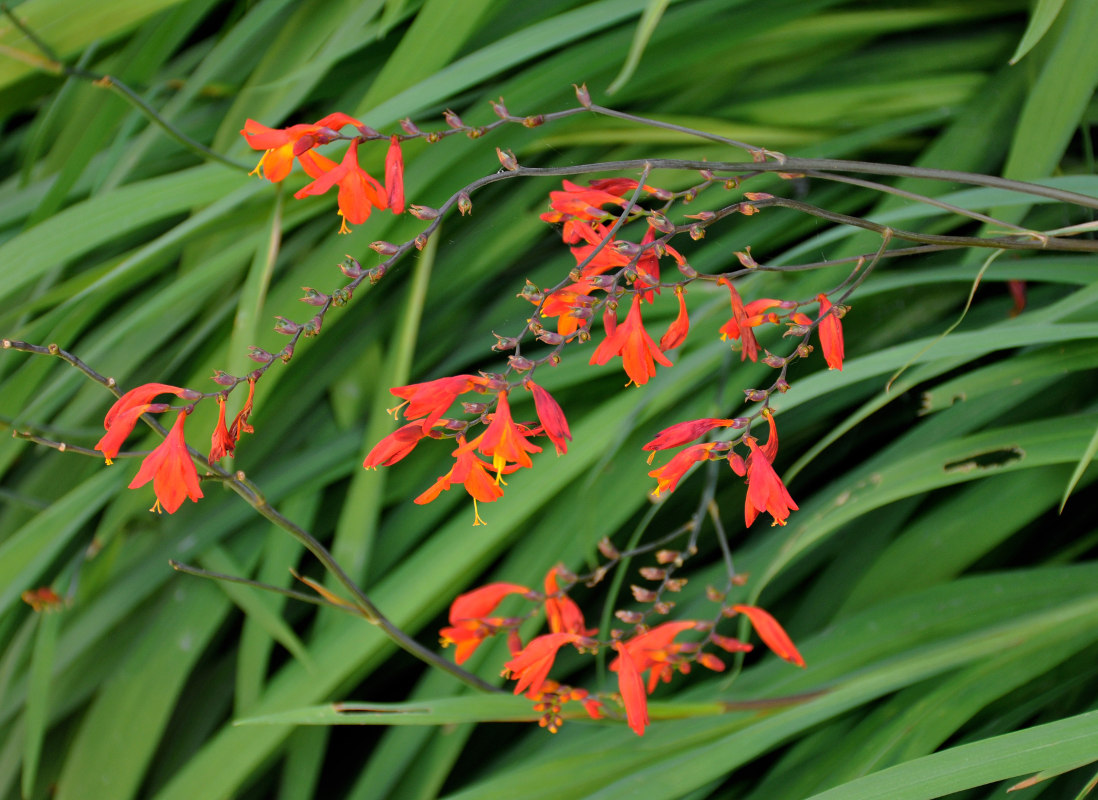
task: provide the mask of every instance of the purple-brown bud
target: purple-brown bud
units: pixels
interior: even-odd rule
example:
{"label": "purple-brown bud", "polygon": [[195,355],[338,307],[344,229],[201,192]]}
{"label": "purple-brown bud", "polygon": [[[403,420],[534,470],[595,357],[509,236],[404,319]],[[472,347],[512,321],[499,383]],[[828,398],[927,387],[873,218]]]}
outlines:
{"label": "purple-brown bud", "polygon": [[544,124],[544,116],[540,114],[536,115],[528,116],[524,118],[522,123],[524,127],[531,128],[539,127],[540,125]]}
{"label": "purple-brown bud", "polygon": [[508,171],[514,171],[518,169],[518,163],[512,151],[508,150],[505,151],[498,147],[496,149],[497,156],[504,169]]}
{"label": "purple-brown bud", "polygon": [[648,218],[648,223],[651,227],[660,232],[666,234],[673,234],[675,231],[675,225],[665,216],[661,213],[657,212],[651,212]]}
{"label": "purple-brown bud", "polygon": [[224,386],[234,386],[240,382],[237,378],[221,370],[215,370],[212,380],[219,385]]}
{"label": "purple-brown bud", "polygon": [[455,130],[459,130],[465,127],[464,124],[458,115],[448,108],[444,113],[444,119],[448,126]]}
{"label": "purple-brown bud", "polygon": [[510,119],[511,115],[505,105],[502,97],[497,101],[490,101],[494,113],[501,119],[505,120]]}
{"label": "purple-brown bud", "polygon": [[640,575],[647,580],[655,581],[659,580],[662,581],[667,575],[666,570],[656,567],[647,566],[639,568]]}
{"label": "purple-brown bud", "polygon": [[408,134],[414,136],[422,135],[423,133],[410,118],[407,118],[400,120],[400,127]]}
{"label": "purple-brown bud", "polygon": [[317,307],[323,306],[328,302],[329,296],[309,287],[301,287],[305,295],[300,300],[305,303]]}
{"label": "purple-brown bud", "polygon": [[631,585],[630,588],[635,600],[639,602],[655,602],[658,598],[658,594],[655,592],[639,586],[637,585]]}
{"label": "purple-brown bud", "polygon": [[376,252],[382,255],[389,256],[394,255],[399,252],[399,247],[389,242],[379,240],[371,243],[369,247]]}
{"label": "purple-brown bud", "polygon": [[577,99],[581,106],[587,109],[592,108],[592,101],[588,90],[585,84],[577,85],[573,84]]}
{"label": "purple-brown bud", "polygon": [[339,266],[345,276],[352,279],[356,279],[362,276],[363,270],[359,262],[348,254]]}
{"label": "purple-brown bud", "polygon": [[286,335],[292,335],[297,333],[302,328],[299,324],[281,316],[276,316],[276,324],[274,328],[274,332]]}
{"label": "purple-brown bud", "polygon": [[458,195],[458,200],[457,202],[458,208],[462,216],[469,215],[472,211],[472,202],[470,196],[464,191]]}
{"label": "purple-brown bud", "polygon": [[263,349],[255,346],[250,346],[248,349],[248,357],[257,362],[258,363],[265,364],[269,363],[273,360],[274,356],[270,353]]}
{"label": "purple-brown bud", "polygon": [[412,204],[409,208],[409,213],[416,218],[425,221],[430,221],[436,219],[440,214],[439,210],[427,206]]}
{"label": "purple-brown bud", "polygon": [[616,559],[620,557],[620,551],[616,548],[608,537],[603,537],[598,543],[597,547],[600,553],[607,559]]}
{"label": "purple-brown bud", "polygon": [[505,337],[493,332],[493,336],[497,338],[497,343],[491,348],[496,351],[503,352],[515,349],[521,341],[515,337]]}
{"label": "purple-brown bud", "polygon": [[641,612],[622,610],[615,611],[615,616],[626,624],[637,624],[643,621],[645,615]]}
{"label": "purple-brown bud", "polygon": [[557,332],[547,330],[543,328],[537,335],[538,340],[550,346],[556,346],[562,344],[566,338]]}
{"label": "purple-brown bud", "polygon": [[663,549],[656,552],[655,556],[657,563],[663,564],[676,563],[680,558],[682,554],[678,551]]}
{"label": "purple-brown bud", "polygon": [[491,405],[486,402],[463,402],[462,405],[463,409],[467,414],[479,416],[485,413]]}
{"label": "purple-brown bud", "polygon": [[426,247],[428,240],[427,235],[421,233],[416,236],[413,242],[413,244],[417,250],[422,251]]}
{"label": "purple-brown bud", "polygon": [[534,367],[534,362],[522,356],[514,355],[508,358],[509,365],[517,372],[525,372]]}
{"label": "purple-brown bud", "polygon": [[767,399],[770,393],[766,390],[758,389],[748,389],[743,391],[748,401],[753,402],[761,402]]}

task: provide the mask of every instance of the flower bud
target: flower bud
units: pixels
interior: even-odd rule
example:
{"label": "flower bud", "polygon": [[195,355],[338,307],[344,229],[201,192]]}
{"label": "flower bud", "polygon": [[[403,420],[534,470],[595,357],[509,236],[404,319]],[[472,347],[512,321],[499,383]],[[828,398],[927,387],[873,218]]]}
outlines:
{"label": "flower bud", "polygon": [[675,225],[665,216],[658,212],[652,212],[648,218],[648,223],[651,227],[660,232],[666,234],[673,234],[675,231]]}
{"label": "flower bud", "polygon": [[610,246],[616,251],[629,257],[633,257],[638,255],[645,249],[635,243],[627,241],[616,241]]}
{"label": "flower bud", "polygon": [[360,263],[348,254],[343,261],[339,265],[340,269],[346,277],[353,279],[359,278],[363,273]]}
{"label": "flower bud", "polygon": [[779,378],[774,384],[774,388],[780,393],[785,393],[791,388],[787,381],[783,378]]}
{"label": "flower bud", "polygon": [[644,614],[640,612],[623,610],[618,610],[614,612],[616,617],[627,624],[637,624],[643,621],[644,617]]}
{"label": "flower bud", "polygon": [[441,214],[438,210],[428,206],[412,204],[409,208],[409,213],[416,218],[425,221],[430,221],[435,219]]}
{"label": "flower bud", "polygon": [[635,600],[639,602],[653,602],[657,600],[658,596],[656,592],[646,589],[637,585],[631,585],[630,588]]}
{"label": "flower bud", "polygon": [[426,142],[429,144],[434,144],[440,142],[443,138],[443,134],[439,132],[435,131],[431,131],[425,135],[424,140]]}
{"label": "flower bud", "polygon": [[544,116],[540,114],[536,115],[528,116],[524,118],[522,123],[524,127],[533,128],[541,126],[544,122]]}
{"label": "flower bud", "polygon": [[697,271],[692,266],[685,262],[678,264],[678,269],[683,276],[689,279],[695,279],[698,275]]}
{"label": "flower bud", "polygon": [[302,330],[305,336],[308,337],[314,336],[320,333],[323,320],[322,316],[318,314],[302,326]]}
{"label": "flower bud", "polygon": [[696,241],[703,239],[705,236],[705,228],[700,224],[695,223],[689,227],[688,232],[691,238]]}
{"label": "flower bud", "polygon": [[269,363],[273,360],[274,356],[270,353],[260,348],[251,345],[247,356],[258,363],[265,364]]}
{"label": "flower bud", "polygon": [[312,306],[319,307],[323,306],[329,301],[329,296],[309,287],[301,287],[305,293],[304,297],[300,298],[301,301]]}
{"label": "flower bud", "polygon": [[286,335],[292,335],[297,333],[302,328],[299,324],[281,316],[276,316],[276,324],[274,328],[274,332]]}
{"label": "flower bud", "polygon": [[422,132],[409,117],[404,119],[400,120],[400,126],[406,133],[412,136],[418,136],[423,134],[423,130]]}
{"label": "flower bud", "polygon": [[399,251],[399,247],[389,242],[379,240],[371,243],[369,247],[376,252],[382,255],[389,256],[396,255]]}
{"label": "flower bud", "polygon": [[215,370],[212,380],[219,385],[224,386],[234,386],[241,381],[231,375],[220,370]]}
{"label": "flower bud", "polygon": [[382,136],[376,129],[364,124],[359,124],[352,126],[357,129],[361,136],[367,139],[388,138]]}
{"label": "flower bud", "polygon": [[707,599],[713,602],[723,602],[726,596],[724,592],[721,592],[711,585],[707,585],[705,590]]}
{"label": "flower bud", "polygon": [[294,352],[294,347],[292,342],[287,344],[279,354],[278,356],[284,364],[289,363],[293,356]]}
{"label": "flower bud", "polygon": [[678,562],[682,554],[678,551],[664,549],[656,552],[655,557],[658,564],[666,564]]}
{"label": "flower bud", "polygon": [[671,601],[661,601],[654,604],[653,609],[658,615],[667,615],[675,607],[675,603]]}
{"label": "flower bud", "polygon": [[458,195],[458,208],[462,216],[471,214],[472,208],[472,202],[470,196],[464,191]]}
{"label": "flower bud", "polygon": [[467,137],[474,140],[480,138],[487,133],[488,129],[482,126],[470,128],[467,131]]}
{"label": "flower bud", "polygon": [[766,365],[773,368],[780,368],[786,365],[786,359],[782,357],[772,354],[767,351],[767,356],[761,361]]}
{"label": "flower bud", "polygon": [[508,171],[514,171],[518,169],[519,165],[512,151],[508,150],[505,151],[498,147],[496,149],[497,156],[503,168]]}
{"label": "flower bud", "polygon": [[748,389],[743,391],[748,401],[753,402],[761,402],[767,399],[769,395],[768,391],[760,389]]}
{"label": "flower bud", "polygon": [[768,193],[754,192],[745,192],[744,195],[747,199],[754,201],[764,201],[774,199],[773,195]]}
{"label": "flower bud", "polygon": [[345,306],[350,300],[353,293],[351,289],[347,288],[341,288],[332,293],[332,304],[337,307]]}
{"label": "flower bud", "polygon": [[598,543],[597,547],[600,553],[607,559],[616,560],[621,556],[620,552],[613,544],[609,538],[604,536]]}
{"label": "flower bud", "polygon": [[463,409],[467,414],[479,416],[485,413],[491,405],[486,402],[463,402],[462,405]]}
{"label": "flower bud", "polygon": [[565,339],[561,334],[544,329],[542,329],[537,335],[538,340],[550,346],[556,346],[562,344]]}
{"label": "flower bud", "polygon": [[656,567],[645,566],[638,570],[642,577],[648,580],[663,580],[666,576],[666,570]]}
{"label": "flower bud", "polygon": [[494,113],[501,119],[505,120],[510,119],[511,116],[504,103],[502,96],[499,101],[490,101]]}
{"label": "flower bud", "polygon": [[588,90],[585,84],[577,85],[573,84],[577,99],[581,106],[587,109],[592,108],[592,101]]}
{"label": "flower bud", "polygon": [[508,358],[509,365],[517,372],[524,372],[534,367],[534,362],[522,356],[513,355]]}
{"label": "flower bud", "polygon": [[741,265],[747,268],[754,268],[758,267],[758,264],[750,253],[750,246],[748,246],[745,252],[736,251],[735,254]]}
{"label": "flower bud", "polygon": [[455,130],[459,130],[465,127],[464,124],[458,115],[450,109],[446,109],[444,113],[444,119],[448,126]]}
{"label": "flower bud", "polygon": [[694,219],[705,222],[708,222],[716,219],[716,214],[712,211],[703,211],[696,214],[685,215],[685,218]]}
{"label": "flower bud", "polygon": [[667,591],[680,592],[689,579],[680,577],[680,578],[671,579],[666,582],[665,587]]}

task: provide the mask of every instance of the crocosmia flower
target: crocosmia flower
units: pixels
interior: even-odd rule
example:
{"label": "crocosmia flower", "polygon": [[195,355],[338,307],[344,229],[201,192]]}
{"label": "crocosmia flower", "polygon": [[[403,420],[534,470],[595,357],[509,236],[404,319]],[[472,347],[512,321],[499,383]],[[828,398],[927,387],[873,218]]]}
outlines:
{"label": "crocosmia flower", "polygon": [[[454,450],[455,464],[446,474],[439,478],[433,486],[413,500],[417,504],[425,504],[437,498],[442,491],[449,490],[454,483],[461,483],[474,500],[474,526],[485,524],[479,516],[477,502],[493,502],[503,496],[503,491],[489,470],[492,466],[478,457],[475,452],[483,435],[467,443],[464,438],[459,436],[456,440],[459,446]],[[501,469],[504,475],[519,469],[518,465],[509,465]]]}
{"label": "crocosmia flower", "polygon": [[184,437],[184,423],[187,412],[181,412],[163,442],[144,459],[136,476],[128,488],[139,488],[152,480],[157,501],[151,510],[175,513],[186,497],[195,502],[203,496],[194,464],[187,449]]}
{"label": "crocosmia flower", "polygon": [[530,641],[522,651],[505,664],[504,677],[508,676],[518,681],[513,693],[520,694],[528,689],[538,694],[547,678],[560,647],[580,640],[581,636],[571,633],[561,632],[545,634]]}
{"label": "crocosmia flower", "polygon": [[612,358],[620,355],[623,360],[623,365],[631,383],[639,386],[647,383],[649,379],[655,376],[655,362],[670,368],[672,364],[661,351],[644,328],[640,309],[641,299],[639,295],[634,295],[632,306],[624,322],[618,325],[596,349],[589,363],[601,365],[605,364]]}
{"label": "crocosmia flower", "polygon": [[733,605],[732,609],[747,616],[756,632],[769,649],[781,658],[802,668],[805,666],[805,662],[786,632],[773,616],[763,609],[756,607],[744,605]]}
{"label": "crocosmia flower", "polygon": [[402,214],[405,208],[405,201],[403,177],[404,163],[398,135],[393,135],[390,140],[390,146],[387,153],[385,164],[385,187],[388,206],[394,214]]}
{"label": "crocosmia flower", "polygon": [[305,167],[306,157],[313,147],[331,142],[338,134],[338,130],[348,124],[361,127],[360,122],[339,111],[323,118],[313,125],[301,124],[282,129],[269,128],[251,119],[247,120],[241,133],[252,148],[265,151],[254,172],[262,171],[264,177],[273,182],[280,182],[290,174],[294,157],[298,157]]}
{"label": "crocosmia flower", "polygon": [[542,448],[527,441],[529,431],[514,422],[512,418],[507,397],[507,391],[498,394],[497,406],[491,422],[480,439],[479,452],[492,458],[498,482],[505,466],[509,464],[516,464],[521,467],[530,468],[532,464],[529,454],[541,452]]}
{"label": "crocosmia flower", "polygon": [[94,449],[102,451],[108,463],[116,456],[123,442],[132,431],[142,413],[161,413],[169,409],[168,404],[152,403],[154,398],[162,394],[172,394],[185,399],[192,400],[201,397],[199,393],[179,387],[158,383],[151,383],[135,387],[121,396],[108,411],[104,419],[104,427],[107,432],[97,443]]}
{"label": "crocosmia flower", "polygon": [[679,306],[679,311],[676,319],[672,322],[667,331],[661,338],[659,344],[659,349],[664,352],[677,348],[682,345],[688,335],[690,326],[688,312],[684,296],[684,289],[678,285],[675,290]]}
{"label": "crocosmia flower", "polygon": [[841,371],[844,354],[844,345],[842,328],[840,319],[835,313],[831,312],[833,306],[825,294],[819,294],[818,298],[820,310],[819,337],[825,360],[829,368]]}
{"label": "crocosmia flower", "polygon": [[644,445],[641,449],[653,452],[671,448],[686,444],[719,427],[728,427],[737,424],[735,419],[705,418],[678,423],[659,432],[654,439]]}
{"label": "crocosmia flower", "polygon": [[458,396],[486,384],[486,379],[470,375],[459,375],[439,379],[432,381],[391,388],[389,392],[406,401],[390,412],[394,412],[403,406],[405,418],[411,420],[423,417],[422,428],[425,433],[435,424],[456,400]]}
{"label": "crocosmia flower", "polygon": [[753,301],[745,306],[738,292],[730,282],[722,278],[718,282],[729,288],[733,317],[720,328],[721,338],[734,341],[741,340],[741,360],[758,361],[758,342],[754,335],[753,328],[766,322],[776,323],[779,318],[774,314],[764,314],[767,310],[781,304],[779,300],[766,298]]}
{"label": "crocosmia flower", "polygon": [[212,465],[227,455],[233,455],[236,443],[226,426],[226,405],[224,396],[218,395],[217,400],[219,407],[219,418],[211,438],[211,448],[207,461]]}
{"label": "crocosmia flower", "polygon": [[545,608],[548,625],[551,632],[556,633],[562,632],[573,633],[586,637],[595,635],[598,631],[594,629],[589,630],[585,628],[585,621],[581,610],[577,604],[561,591],[557,582],[558,567],[554,567],[547,573],[544,583],[546,597]]}
{"label": "crocosmia flower", "polygon": [[506,596],[513,594],[526,594],[530,591],[521,585],[506,583],[493,583],[461,595],[452,602],[449,614],[450,626],[440,630],[440,641],[444,646],[455,644],[455,662],[462,665],[486,638],[499,632],[506,622],[504,618],[489,616]]}
{"label": "crocosmia flower", "polygon": [[717,446],[717,442],[710,442],[685,448],[674,456],[667,464],[648,473],[649,476],[657,479],[658,483],[657,488],[651,493],[657,497],[663,492],[673,492],[684,475],[695,463],[708,459],[710,450]]}
{"label": "crocosmia flower", "polygon": [[381,440],[370,452],[366,457],[363,464],[364,468],[375,469],[379,466],[391,466],[409,454],[426,435],[421,422],[417,421],[406,424]]}
{"label": "crocosmia flower", "polygon": [[745,520],[747,527],[752,524],[760,512],[765,511],[772,516],[774,525],[785,525],[791,510],[798,509],[765,453],[759,448],[754,438],[745,436],[744,441],[749,449],[750,453],[746,460],[746,471],[748,488],[745,506]]}
{"label": "crocosmia flower", "polygon": [[572,439],[568,423],[560,406],[547,390],[535,383],[531,379],[527,379],[523,384],[533,395],[535,403],[535,409],[543,430],[553,444],[558,455],[564,455],[567,451],[567,442]]}
{"label": "crocosmia flower", "polygon": [[628,725],[638,736],[642,736],[649,722],[647,707],[647,697],[641,675],[628,650],[619,642],[614,642],[614,648],[620,653],[617,661],[618,665],[619,689],[625,709]]}
{"label": "crocosmia flower", "polygon": [[343,219],[339,233],[351,233],[346,224],[361,224],[366,221],[374,207],[383,209],[388,207],[388,198],[385,190],[379,182],[359,167],[357,157],[358,139],[352,141],[340,164],[332,168],[297,192],[293,197],[300,199],[312,195],[322,195],[334,186],[339,185],[338,200],[339,213]]}

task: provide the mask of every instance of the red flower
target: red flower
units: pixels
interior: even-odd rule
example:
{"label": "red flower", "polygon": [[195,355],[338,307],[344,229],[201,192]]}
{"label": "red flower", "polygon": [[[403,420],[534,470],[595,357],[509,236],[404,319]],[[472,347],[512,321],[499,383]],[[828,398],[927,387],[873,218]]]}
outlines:
{"label": "red flower", "polygon": [[755,630],[766,646],[781,658],[803,668],[805,664],[804,659],[799,653],[788,635],[774,617],[761,608],[744,605],[733,605],[732,609],[747,616]]}
{"label": "red flower", "polygon": [[513,694],[519,694],[529,688],[530,692],[536,694],[540,691],[548,676],[559,648],[566,644],[579,641],[581,637],[572,633],[561,632],[546,634],[536,637],[519,653],[504,665],[503,676],[515,679],[517,683]]}
{"label": "red flower", "polygon": [[346,223],[361,224],[369,217],[373,207],[384,209],[388,207],[387,194],[381,184],[358,166],[357,153],[359,142],[356,138],[351,143],[340,164],[332,168],[297,192],[293,197],[300,199],[312,195],[321,195],[338,184],[339,188],[338,199],[339,214],[343,217],[340,233],[351,233]]}
{"label": "red flower", "polygon": [[[490,465],[476,456],[475,451],[483,435],[466,444],[464,437],[457,437],[458,448],[452,453],[457,460],[451,470],[437,480],[433,486],[413,500],[417,504],[425,504],[434,500],[443,491],[449,490],[454,483],[461,483],[474,499],[475,525],[484,525],[476,505],[477,501],[486,502],[493,502],[503,496],[503,491],[488,470]],[[516,464],[503,468],[502,473],[508,474],[519,468]]]}
{"label": "red flower", "polygon": [[586,630],[584,617],[579,606],[560,590],[556,578],[559,567],[553,567],[546,576],[544,583],[546,597],[545,606],[547,621],[551,632],[556,633],[564,632],[577,634],[585,637],[592,636],[597,633],[597,629]]}
{"label": "red flower", "polygon": [[[681,422],[659,432],[654,439],[644,445],[642,449],[646,451],[657,451],[671,448],[686,444],[719,427],[729,427],[736,423],[735,419],[704,418],[696,420]],[[650,463],[653,456],[649,456]]]}
{"label": "red flower", "polygon": [[616,661],[618,666],[619,690],[626,713],[627,722],[629,726],[638,736],[642,736],[649,721],[647,710],[647,698],[640,673],[629,652],[619,641],[613,645],[620,655]]}
{"label": "red flower", "polygon": [[[665,682],[670,681],[674,668],[686,664],[685,660],[676,656],[684,646],[672,641],[681,632],[694,629],[696,624],[694,619],[663,623],[625,642],[624,646],[634,664],[635,669],[640,673],[650,670],[647,688],[648,693],[652,693],[661,679]],[[621,662],[616,659],[609,664],[610,671],[619,671]]]}
{"label": "red flower", "polygon": [[825,359],[830,369],[842,370],[842,364],[844,353],[843,333],[840,318],[837,314],[830,311],[833,307],[825,294],[821,294],[817,297],[820,307],[819,338]]}
{"label": "red flower", "polygon": [[624,322],[616,327],[596,349],[589,363],[601,365],[605,364],[613,357],[620,355],[623,360],[623,366],[632,383],[640,386],[656,375],[654,361],[666,367],[672,366],[671,362],[666,358],[644,328],[640,310],[641,300],[640,295],[634,295],[632,306]]}
{"label": "red flower", "polygon": [[449,614],[450,626],[440,630],[440,640],[444,647],[450,644],[456,645],[455,662],[462,665],[485,639],[499,631],[506,621],[502,618],[488,616],[507,595],[517,593],[526,594],[529,590],[519,585],[506,583],[493,583],[461,595],[452,602]]}
{"label": "red flower", "polygon": [[660,350],[665,352],[676,348],[682,345],[688,335],[690,323],[682,286],[676,286],[675,291],[677,296],[679,307],[678,315],[661,338],[659,345]]}
{"label": "red flower", "polygon": [[122,443],[132,431],[137,421],[144,412],[161,413],[168,410],[169,405],[160,403],[156,404],[150,403],[157,395],[170,393],[187,400],[193,400],[202,396],[198,393],[187,389],[159,383],[151,383],[135,387],[121,396],[108,411],[104,419],[104,427],[107,432],[93,448],[103,452],[108,464],[116,457]]}
{"label": "red flower", "polygon": [[564,455],[567,451],[567,442],[572,438],[567,421],[559,405],[547,390],[533,382],[533,379],[526,379],[523,384],[533,395],[538,418],[545,433],[553,443],[558,455]]}
{"label": "red flower", "polygon": [[542,448],[529,442],[526,438],[528,431],[514,422],[512,418],[507,397],[507,391],[501,391],[498,396],[497,407],[491,422],[480,439],[479,452],[492,458],[498,482],[505,466],[509,463],[528,468],[533,465],[528,453],[541,452]]}
{"label": "red flower", "polygon": [[218,395],[217,400],[219,407],[219,418],[211,438],[211,449],[207,459],[211,465],[217,462],[226,455],[233,455],[236,441],[231,435],[226,426],[226,404],[224,396]]}
{"label": "red flower", "polygon": [[427,382],[391,388],[389,392],[406,401],[389,412],[392,413],[405,405],[404,416],[409,420],[423,417],[422,426],[424,433],[428,432],[456,400],[459,395],[470,391],[487,383],[487,379],[469,375],[458,375]]}
{"label": "red flower", "polygon": [[384,438],[369,452],[363,463],[364,468],[375,469],[379,466],[391,466],[408,455],[426,435],[420,422],[414,421],[403,426]]}
{"label": "red flower", "polygon": [[784,526],[791,510],[798,509],[764,452],[758,447],[754,438],[745,436],[744,441],[749,449],[750,453],[746,460],[746,470],[748,487],[745,506],[745,525],[750,526],[762,510],[770,513],[774,520],[773,524]]}
{"label": "red flower", "polygon": [[386,197],[389,208],[395,214],[403,213],[405,206],[403,175],[404,166],[399,137],[394,134],[390,139],[390,146],[387,153],[385,163],[385,181]]}
{"label": "red flower", "polygon": [[[544,299],[540,313],[543,318],[558,316],[557,330],[560,335],[567,336],[576,331],[580,326],[580,319],[571,312],[579,308],[589,308],[595,304],[596,298],[590,293],[597,289],[591,280],[586,279],[579,282],[568,285],[554,292]],[[537,303],[536,298],[530,297],[531,302]]]}
{"label": "red flower", "polygon": [[758,343],[751,329],[765,322],[777,323],[778,317],[774,314],[763,314],[767,309],[780,305],[781,301],[767,298],[753,301],[745,307],[739,294],[733,285],[723,277],[717,282],[724,284],[730,290],[733,318],[720,328],[721,339],[742,340],[741,360],[757,361]]}
{"label": "red flower", "polygon": [[162,508],[169,513],[175,513],[186,496],[195,502],[203,496],[194,464],[187,449],[184,437],[185,412],[181,412],[172,428],[162,443],[144,459],[136,476],[128,488],[139,488],[152,480],[157,500],[152,509],[158,511]]}
{"label": "red flower", "polygon": [[248,396],[242,409],[238,413],[229,428],[228,432],[234,443],[239,442],[240,438],[243,433],[254,433],[254,428],[248,424],[248,420],[253,409],[253,404],[256,382],[256,378],[249,378],[249,387]]}
{"label": "red flower", "polygon": [[649,476],[657,479],[658,483],[657,488],[652,492],[653,496],[659,496],[661,492],[665,491],[669,493],[674,491],[678,483],[685,474],[695,463],[705,460],[709,457],[709,451],[720,443],[712,442],[687,447],[678,453],[665,465],[649,472]]}
{"label": "red flower", "polygon": [[336,132],[348,123],[361,128],[361,123],[345,114],[337,112],[323,118],[313,125],[301,124],[282,129],[271,129],[251,119],[247,120],[241,133],[252,148],[265,151],[253,174],[262,171],[265,177],[273,182],[279,182],[289,175],[295,155],[305,167],[308,156],[316,156],[310,152],[313,147],[325,144],[336,138]]}

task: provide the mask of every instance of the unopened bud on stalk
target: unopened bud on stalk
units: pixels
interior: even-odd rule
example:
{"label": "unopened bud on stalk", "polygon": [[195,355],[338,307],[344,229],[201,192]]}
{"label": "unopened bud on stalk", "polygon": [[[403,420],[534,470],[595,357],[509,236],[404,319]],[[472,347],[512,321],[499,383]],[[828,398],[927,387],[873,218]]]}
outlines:
{"label": "unopened bud on stalk", "polygon": [[678,551],[663,549],[656,552],[655,556],[657,563],[661,564],[678,563],[680,558],[681,553]]}
{"label": "unopened bud on stalk", "polygon": [[655,592],[639,586],[637,585],[631,585],[630,588],[635,600],[642,603],[649,602],[655,602],[658,598],[658,594]]}
{"label": "unopened bud on stalk", "polygon": [[479,416],[485,413],[491,405],[486,402],[463,402],[462,405],[463,409],[467,414]]}
{"label": "unopened bud on stalk", "polygon": [[360,278],[363,273],[361,266],[357,260],[348,254],[339,266],[345,276],[352,279]]}
{"label": "unopened bud on stalk", "polygon": [[425,234],[421,234],[417,235],[413,242],[413,243],[417,250],[421,251],[427,246],[428,238]]}
{"label": "unopened bud on stalk", "polygon": [[528,116],[523,119],[522,125],[528,128],[533,128],[538,127],[544,123],[544,116],[540,114],[536,115]]}
{"label": "unopened bud on stalk", "polygon": [[240,382],[237,378],[220,370],[215,370],[212,380],[219,385],[224,386],[234,386]]}
{"label": "unopened bud on stalk", "polygon": [[423,133],[410,118],[407,118],[400,120],[400,127],[408,134],[414,136],[422,135]]}
{"label": "unopened bud on stalk", "polygon": [[459,130],[465,127],[464,124],[458,115],[448,108],[444,113],[444,120],[452,129]]}
{"label": "unopened bud on stalk", "polygon": [[273,360],[274,356],[270,353],[263,349],[251,345],[247,356],[258,363],[265,364],[269,363]]}
{"label": "unopened bud on stalk", "polygon": [[573,84],[578,102],[583,107],[589,110],[592,106],[592,101],[588,90],[585,84],[577,85]]}
{"label": "unopened bud on stalk", "polygon": [[705,236],[705,228],[700,224],[692,224],[689,229],[689,234],[692,239],[696,241],[703,239]]}
{"label": "unopened bud on stalk", "polygon": [[511,116],[505,105],[502,97],[497,101],[490,101],[494,113],[501,119],[508,120]]}
{"label": "unopened bud on stalk", "polygon": [[675,225],[665,216],[658,212],[652,212],[648,218],[648,222],[651,227],[660,232],[666,234],[673,234],[675,231]]}
{"label": "unopened bud on stalk", "polygon": [[370,248],[379,254],[389,256],[394,255],[399,252],[399,248],[395,245],[385,241],[380,240],[372,242],[369,246]]}
{"label": "unopened bud on stalk", "polygon": [[747,268],[754,268],[758,267],[758,264],[751,254],[750,247],[747,247],[745,252],[736,251],[735,254],[741,265]]}
{"label": "unopened bud on stalk", "polygon": [[319,307],[325,305],[329,299],[327,295],[309,287],[302,287],[302,291],[306,293],[300,300],[305,303],[312,306]]}
{"label": "unopened bud on stalk", "polygon": [[604,536],[598,543],[597,547],[601,554],[608,559],[616,559],[620,557],[620,552],[613,544],[609,538]]}
{"label": "unopened bud on stalk", "polygon": [[666,570],[656,567],[647,566],[639,569],[639,572],[644,579],[653,581],[662,580],[666,577]]}
{"label": "unopened bud on stalk", "polygon": [[508,171],[514,171],[518,169],[519,165],[512,151],[508,150],[505,151],[498,147],[496,149],[497,156],[504,169]]}
{"label": "unopened bud on stalk", "polygon": [[464,191],[459,194],[457,204],[462,217],[472,213],[472,202],[470,196]]}
{"label": "unopened bud on stalk", "polygon": [[292,335],[297,333],[302,328],[299,324],[281,316],[276,316],[276,324],[274,328],[274,332],[286,335]]}
{"label": "unopened bud on stalk", "polygon": [[425,221],[430,221],[436,219],[440,214],[439,210],[427,206],[412,204],[409,208],[409,213],[416,218]]}
{"label": "unopened bud on stalk", "polygon": [[748,401],[753,402],[761,402],[767,399],[769,394],[766,390],[756,389],[743,390]]}
{"label": "unopened bud on stalk", "polygon": [[508,358],[509,365],[518,372],[526,372],[534,366],[534,362],[522,356],[513,355]]}
{"label": "unopened bud on stalk", "polygon": [[561,344],[565,341],[564,336],[558,333],[544,329],[542,329],[537,335],[538,340],[550,346],[556,346]]}

